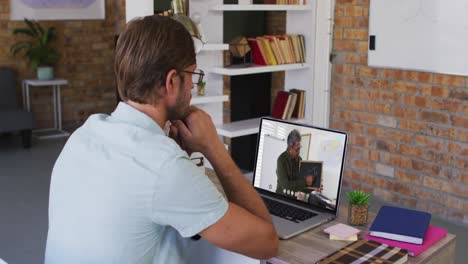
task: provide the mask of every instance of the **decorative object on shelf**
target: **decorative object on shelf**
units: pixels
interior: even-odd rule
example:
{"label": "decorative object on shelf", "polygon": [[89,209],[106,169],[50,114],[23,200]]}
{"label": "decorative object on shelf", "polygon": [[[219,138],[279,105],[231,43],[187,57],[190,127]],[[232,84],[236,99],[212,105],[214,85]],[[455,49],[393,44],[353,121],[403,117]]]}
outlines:
{"label": "decorative object on shelf", "polygon": [[33,70],[37,72],[37,78],[40,80],[48,80],[54,78],[52,65],[57,62],[59,55],[55,48],[51,47],[52,41],[56,39],[55,27],[50,27],[44,28],[36,21],[32,21],[25,18],[24,20],[28,28],[20,28],[14,29],[13,34],[16,35],[23,35],[29,38],[29,40],[20,40],[11,46],[10,52],[14,55],[24,53],[24,55],[29,61]]}
{"label": "decorative object on shelf", "polygon": [[349,224],[354,225],[364,225],[367,223],[368,215],[368,205],[371,195],[359,190],[356,190],[351,192],[346,192],[346,196],[349,202],[348,213],[348,220]]}
{"label": "decorative object on shelf", "polygon": [[196,25],[199,32],[202,43],[206,44],[207,43],[206,36],[204,33],[201,23],[201,17],[200,13],[196,12],[192,14],[191,18],[192,20],[195,24]]}
{"label": "decorative object on shelf", "polygon": [[180,23],[185,27],[192,37],[195,47],[195,52],[198,53],[202,48],[204,44],[202,36],[197,25],[192,19],[187,16],[186,4],[185,4],[184,0],[171,0],[172,12],[172,18]]}
{"label": "decorative object on shelf", "polygon": [[205,95],[205,90],[206,82],[204,81],[200,81],[202,82],[197,83],[197,95],[201,96]]}
{"label": "decorative object on shelf", "polygon": [[231,67],[248,67],[252,65],[250,53],[251,49],[248,42],[247,38],[243,36],[236,36],[230,41],[229,42],[229,50],[231,54]]}

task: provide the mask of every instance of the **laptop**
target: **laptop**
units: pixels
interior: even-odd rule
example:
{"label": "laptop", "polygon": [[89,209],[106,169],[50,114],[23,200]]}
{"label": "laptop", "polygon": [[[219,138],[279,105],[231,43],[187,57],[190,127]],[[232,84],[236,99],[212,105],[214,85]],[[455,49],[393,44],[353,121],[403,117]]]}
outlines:
{"label": "laptop", "polygon": [[[272,220],[281,239],[286,239],[312,228],[337,218],[347,141],[347,133],[336,130],[321,128],[289,121],[264,117],[261,118],[252,183],[255,188],[265,203],[272,216]],[[293,150],[288,149],[288,137],[291,133],[291,142],[300,140],[300,144],[294,143]]]}

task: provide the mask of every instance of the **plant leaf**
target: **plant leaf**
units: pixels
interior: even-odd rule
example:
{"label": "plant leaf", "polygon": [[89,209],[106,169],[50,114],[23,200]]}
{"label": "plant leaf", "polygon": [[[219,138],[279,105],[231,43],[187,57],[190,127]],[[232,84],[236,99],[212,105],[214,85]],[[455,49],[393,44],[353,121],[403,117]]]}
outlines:
{"label": "plant leaf", "polygon": [[19,29],[14,29],[13,32],[14,35],[21,34],[23,34],[29,36],[34,37],[34,34],[30,29],[26,28],[17,28]]}
{"label": "plant leaf", "polygon": [[26,18],[24,18],[24,20],[32,32],[34,34],[32,35],[39,38],[40,37],[34,24],[34,23],[38,23],[37,22],[31,21]]}
{"label": "plant leaf", "polygon": [[22,52],[20,51],[25,50],[29,49],[32,45],[33,44],[27,41],[20,41],[22,42],[18,42],[11,46],[10,51],[13,55],[17,55],[17,53]]}

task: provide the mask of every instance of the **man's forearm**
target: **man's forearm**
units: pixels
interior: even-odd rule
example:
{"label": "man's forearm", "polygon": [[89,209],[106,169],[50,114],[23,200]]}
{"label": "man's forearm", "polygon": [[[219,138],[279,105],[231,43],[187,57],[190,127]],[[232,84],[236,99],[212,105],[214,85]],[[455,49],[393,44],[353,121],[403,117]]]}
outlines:
{"label": "man's forearm", "polygon": [[238,205],[255,215],[271,223],[271,218],[265,206],[255,190],[251,185],[251,183],[246,179],[232,159],[222,144],[221,147],[217,146],[207,153],[205,155],[213,166],[214,169],[223,187],[225,193],[229,201]]}

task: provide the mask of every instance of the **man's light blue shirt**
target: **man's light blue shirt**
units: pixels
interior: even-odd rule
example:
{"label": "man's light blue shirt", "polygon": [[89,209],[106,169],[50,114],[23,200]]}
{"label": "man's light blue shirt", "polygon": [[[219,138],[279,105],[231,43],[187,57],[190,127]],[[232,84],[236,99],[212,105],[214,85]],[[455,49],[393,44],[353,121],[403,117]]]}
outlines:
{"label": "man's light blue shirt", "polygon": [[112,115],[96,114],[91,116],[84,125],[75,131],[69,139],[56,162],[52,173],[49,206],[49,227],[45,260],[45,264],[68,263],[184,263],[188,238],[197,234],[219,220],[227,210],[227,202],[208,178],[189,158],[186,153],[170,138],[166,136],[161,127],[145,114],[124,103],[120,103]]}

